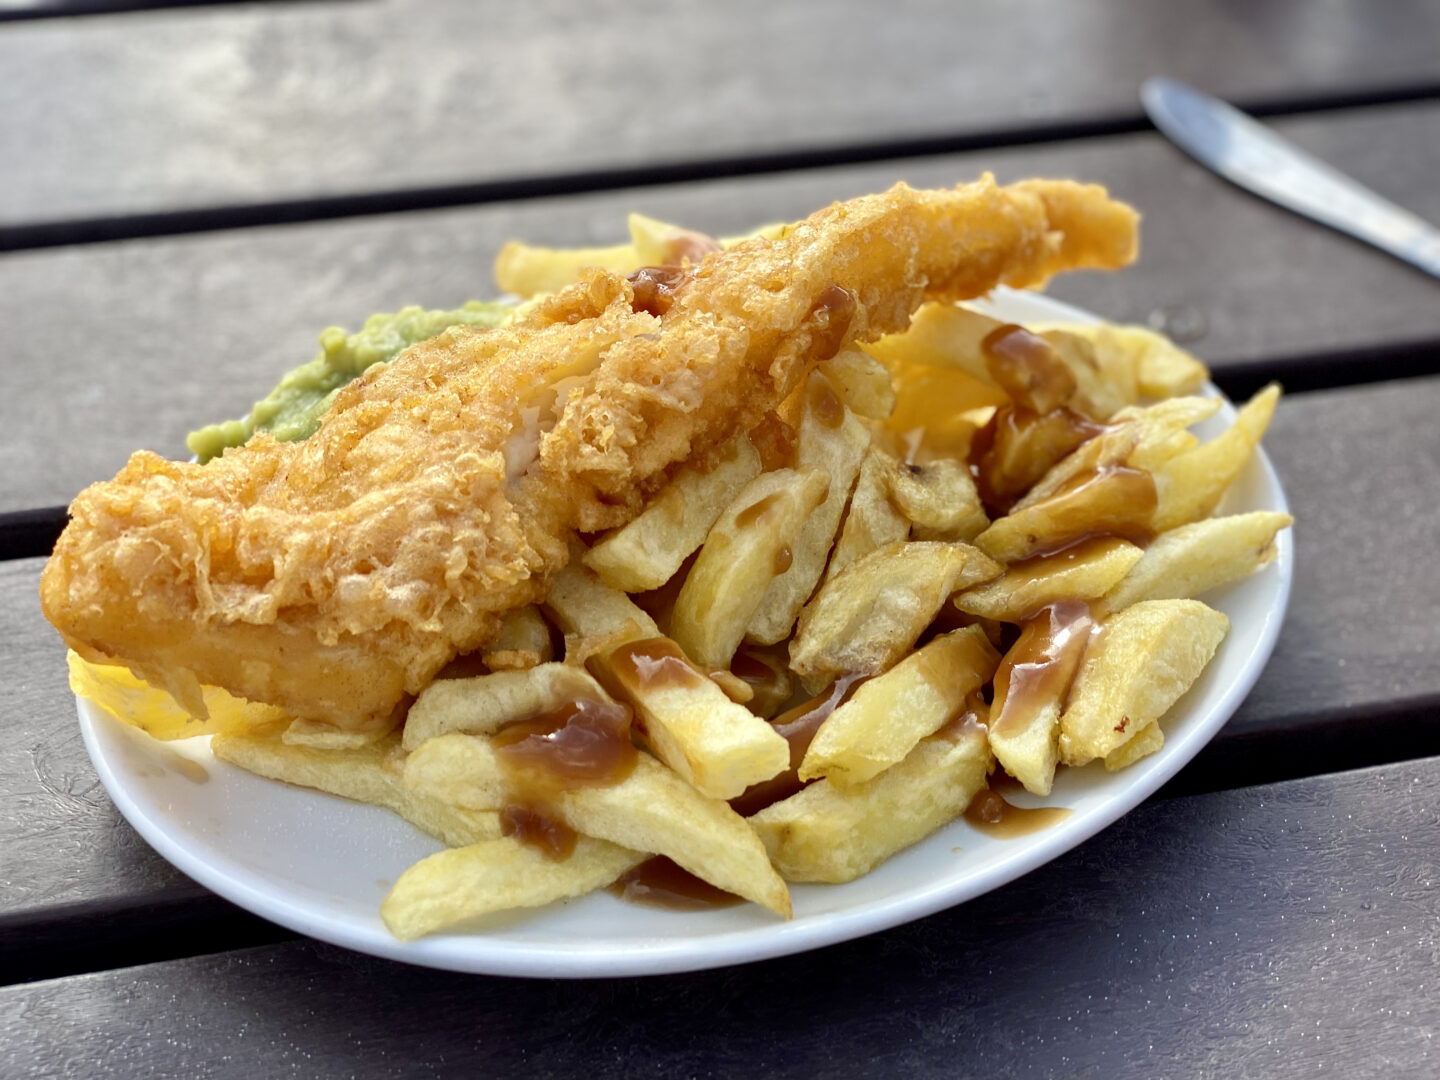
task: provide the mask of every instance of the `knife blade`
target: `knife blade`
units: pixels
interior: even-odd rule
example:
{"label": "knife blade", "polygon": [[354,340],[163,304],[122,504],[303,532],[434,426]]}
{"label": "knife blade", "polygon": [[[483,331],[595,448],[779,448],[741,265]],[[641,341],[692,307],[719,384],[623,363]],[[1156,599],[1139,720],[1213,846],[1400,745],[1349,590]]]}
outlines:
{"label": "knife blade", "polygon": [[1157,128],[1181,148],[1222,177],[1281,206],[1371,244],[1435,276],[1440,278],[1440,231],[1411,212],[1392,203],[1331,166],[1309,154],[1244,113],[1223,102],[1175,80],[1157,77],[1146,80],[1141,89],[1141,103]]}

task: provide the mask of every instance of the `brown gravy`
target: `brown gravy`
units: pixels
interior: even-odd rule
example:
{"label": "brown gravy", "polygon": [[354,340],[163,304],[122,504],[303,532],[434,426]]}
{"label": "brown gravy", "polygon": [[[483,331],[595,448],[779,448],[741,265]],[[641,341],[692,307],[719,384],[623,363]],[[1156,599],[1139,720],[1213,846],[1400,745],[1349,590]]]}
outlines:
{"label": "brown gravy", "polygon": [[998,410],[989,423],[977,433],[971,447],[970,459],[982,500],[989,511],[996,516],[1006,513],[1057,463],[1087,441],[1104,431],[1104,426],[1062,406],[1041,414],[1022,407],[1008,407]]}
{"label": "brown gravy", "polygon": [[693,272],[677,265],[641,267],[627,276],[627,280],[631,283],[634,294],[632,309],[637,313],[645,312],[657,317],[663,316],[672,306],[679,291],[693,279]]}
{"label": "brown gravy", "polygon": [[1083,601],[1067,600],[1047,606],[1025,623],[1017,642],[1006,652],[994,677],[994,695],[990,723],[992,731],[999,736],[1018,734],[1026,729],[1038,711],[1050,703],[1062,706],[1096,624],[1089,604]]}
{"label": "brown gravy", "polygon": [[790,698],[794,688],[794,681],[782,656],[753,647],[742,646],[731,660],[730,673],[748,685],[752,691],[752,698],[746,703],[751,711],[767,719],[775,715]]}
{"label": "brown gravy", "polygon": [[988,786],[977,793],[964,814],[965,820],[978,830],[998,839],[1012,839],[1030,835],[1060,822],[1072,813],[1071,809],[1063,807],[1022,808],[1013,805]]}
{"label": "brown gravy", "polygon": [[[660,637],[627,642],[610,651],[606,658],[610,671],[606,673],[623,687],[639,690],[699,685],[704,676],[690,662],[676,643],[668,638]],[[606,678],[601,678],[602,684],[607,684]]]}
{"label": "brown gravy", "polygon": [[744,902],[742,898],[719,888],[690,873],[665,856],[653,856],[623,875],[608,887],[611,892],[628,902],[653,907],[681,910],[696,910],[726,907]]}
{"label": "brown gravy", "polygon": [[1045,413],[1062,405],[1074,392],[1077,385],[1073,374],[1059,359],[1050,342],[1016,324],[1005,324],[989,333],[981,342],[981,350],[986,359],[987,370],[1012,399],[1034,412]]}
{"label": "brown gravy", "polygon": [[763,471],[771,471],[792,466],[796,461],[797,431],[773,412],[769,412],[749,434],[752,443],[760,455]]}
{"label": "brown gravy", "polygon": [[793,564],[793,550],[788,546],[783,546],[777,550],[774,558],[773,565],[774,571],[777,576],[788,571]]}
{"label": "brown gravy", "polygon": [[747,527],[756,523],[773,507],[781,500],[782,496],[779,492],[766,496],[740,511],[735,518],[735,526],[742,528]]}
{"label": "brown gravy", "polygon": [[500,813],[502,832],[536,847],[551,858],[564,859],[573,849],[576,837],[553,808],[560,791],[579,786],[611,786],[625,780],[634,769],[638,755],[630,738],[631,711],[621,704],[576,698],[545,713],[507,725],[493,736],[497,758],[506,775],[510,798]]}
{"label": "brown gravy", "polygon": [[815,323],[812,354],[815,360],[829,359],[839,352],[849,332],[857,307],[857,301],[852,293],[840,286],[831,283],[821,291],[810,311],[810,317]]}
{"label": "brown gravy", "polygon": [[771,721],[773,728],[786,739],[790,748],[790,763],[787,770],[770,779],[753,785],[729,803],[742,816],[749,816],[796,793],[808,784],[798,779],[798,769],[816,733],[824,721],[859,688],[865,677],[852,675],[838,680],[824,693],[790,710]]}

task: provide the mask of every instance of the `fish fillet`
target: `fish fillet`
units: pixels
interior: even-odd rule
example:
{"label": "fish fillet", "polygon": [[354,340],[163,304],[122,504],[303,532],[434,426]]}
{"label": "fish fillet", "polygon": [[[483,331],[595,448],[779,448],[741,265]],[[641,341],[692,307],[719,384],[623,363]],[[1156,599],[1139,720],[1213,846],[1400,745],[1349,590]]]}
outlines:
{"label": "fish fillet", "polygon": [[707,257],[659,316],[638,308],[628,280],[596,268],[512,326],[491,330],[457,327],[371,370],[341,392],[317,432],[304,441],[283,443],[262,435],[202,466],[138,451],[114,479],[84,489],[41,579],[42,607],[70,646],[91,661],[122,663],[202,716],[201,684],[352,729],[380,722],[456,654],[482,646],[498,632],[499,613],[543,597],[547,578],[566,563],[569,537],[628,521],[676,468],[757,422],[842,344],[901,330],[923,299],[977,297],[999,284],[1038,286],[1061,269],[1123,266],[1135,257],[1137,215],[1100,188],[1066,181],[1030,181],[1001,188],[989,177],[951,190],[917,191],[904,186],[823,209],[774,240],[758,239]]}

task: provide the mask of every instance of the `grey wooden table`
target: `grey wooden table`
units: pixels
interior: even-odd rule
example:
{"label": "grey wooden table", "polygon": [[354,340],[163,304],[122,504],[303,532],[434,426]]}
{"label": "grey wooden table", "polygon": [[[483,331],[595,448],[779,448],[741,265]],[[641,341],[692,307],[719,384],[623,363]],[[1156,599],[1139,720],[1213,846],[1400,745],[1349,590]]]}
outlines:
{"label": "grey wooden table", "polygon": [[[1201,170],[1149,129],[1136,103],[1139,80],[1164,71],[1230,97],[1396,201],[1440,221],[1440,3],[1195,3],[1182,8],[1125,0],[795,5],[526,4],[368,0],[192,5],[0,1],[0,556],[0,1000],[0,1076],[540,1075],[545,1076],[1161,1076],[1437,1075],[1440,1012],[1440,579],[1432,560],[1440,519],[1440,285],[1400,263],[1257,202]],[[892,183],[951,184],[982,171],[1096,178],[1144,211],[1144,257],[1129,274],[1066,278],[1053,291],[1111,318],[1164,325],[1213,364],[1219,383],[1236,394],[1276,376],[1288,387],[1267,444],[1297,515],[1295,594],[1275,656],[1251,696],[1215,740],[1161,795],[1067,856],[991,895],[897,930],[784,960],[687,976],[574,983],[460,977],[400,966],[300,940],[223,902],[167,865],[128,828],[105,796],[80,743],[59,642],[38,614],[36,579],[70,496],[144,446],[175,455],[196,420],[239,413],[285,368],[311,356],[318,329],[414,301],[444,306],[487,293],[492,253],[503,240],[610,242],[631,208],[723,233]]]}

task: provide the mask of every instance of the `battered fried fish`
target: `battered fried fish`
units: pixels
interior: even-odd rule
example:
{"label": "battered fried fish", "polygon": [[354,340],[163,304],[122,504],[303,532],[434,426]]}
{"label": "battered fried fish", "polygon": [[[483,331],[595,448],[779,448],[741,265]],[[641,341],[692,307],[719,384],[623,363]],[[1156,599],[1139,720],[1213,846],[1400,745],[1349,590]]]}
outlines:
{"label": "battered fried fish", "polygon": [[202,466],[138,451],[114,479],[83,490],[40,583],[44,611],[71,647],[89,660],[124,664],[203,716],[202,683],[282,707],[294,715],[354,728],[381,721],[456,654],[478,648],[497,634],[500,612],[542,598],[548,576],[565,564],[569,535],[623,524],[680,464],[757,423],[799,384],[813,365],[846,345],[902,329],[923,299],[975,297],[1000,284],[1035,287],[1065,268],[1119,268],[1135,256],[1137,215],[1097,186],[1037,180],[1000,188],[989,176],[950,191],[916,191],[904,186],[823,209],[776,240],[759,239],[707,257],[695,270],[625,279],[597,269],[538,306],[523,322],[496,330],[453,329],[366,373],[341,392],[315,435],[285,444],[264,434]]}

